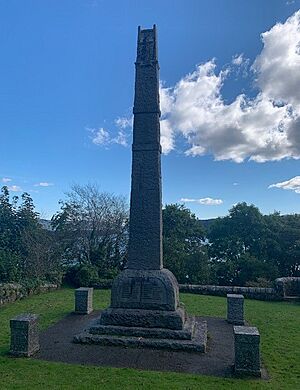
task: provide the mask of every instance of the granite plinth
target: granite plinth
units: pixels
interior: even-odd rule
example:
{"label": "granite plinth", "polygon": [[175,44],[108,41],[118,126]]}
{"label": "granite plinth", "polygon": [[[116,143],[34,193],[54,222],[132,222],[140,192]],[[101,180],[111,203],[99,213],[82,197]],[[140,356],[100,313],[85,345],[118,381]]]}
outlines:
{"label": "granite plinth", "polygon": [[90,314],[93,310],[93,288],[79,287],[81,288],[76,289],[75,292],[75,313],[80,314]]}
{"label": "granite plinth", "polygon": [[[207,325],[206,321],[200,321],[196,323],[191,339],[169,338],[164,337],[160,338],[152,337],[130,336],[119,334],[120,335],[102,334],[93,334],[89,332],[85,332],[75,336],[72,342],[86,344],[93,344],[111,346],[118,346],[140,348],[165,349],[176,351],[198,352],[202,353],[206,352],[207,336]],[[157,329],[158,334],[165,331],[164,329],[161,330]],[[143,331],[147,334],[148,330],[146,327]]]}
{"label": "granite plinth", "polygon": [[256,327],[240,326],[234,326],[234,336],[235,362],[234,369],[236,374],[241,375],[261,376],[260,361],[260,335],[258,330]]}
{"label": "granite plinth", "polygon": [[244,296],[240,294],[227,294],[227,322],[235,325],[244,325]]}
{"label": "granite plinth", "polygon": [[17,357],[28,357],[34,355],[39,349],[39,341],[38,320],[38,316],[34,314],[29,314],[21,314],[10,320],[11,335],[10,354]]}

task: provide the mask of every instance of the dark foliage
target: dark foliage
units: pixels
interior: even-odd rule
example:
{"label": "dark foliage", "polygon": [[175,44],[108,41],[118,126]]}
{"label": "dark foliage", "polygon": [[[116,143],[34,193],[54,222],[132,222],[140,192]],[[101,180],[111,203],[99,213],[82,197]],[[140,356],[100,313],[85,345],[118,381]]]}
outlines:
{"label": "dark foliage", "polygon": [[38,279],[45,279],[51,275],[52,279],[59,274],[59,270],[60,266],[56,256],[56,246],[53,234],[43,229],[39,222],[38,215],[35,211],[32,199],[28,193],[23,193],[19,202],[19,198],[15,196],[11,200],[8,188],[5,186],[1,189],[0,202],[0,282],[22,281],[23,282]]}
{"label": "dark foliage", "polygon": [[207,283],[210,279],[210,270],[205,241],[205,233],[200,220],[188,209],[182,205],[174,204],[166,206],[163,212],[163,239],[164,261],[164,265],[174,273],[180,283]]}
{"label": "dark foliage", "polygon": [[300,215],[281,216],[278,212],[267,216],[262,215],[257,207],[243,203],[239,203],[230,210],[228,216],[216,219],[208,231],[209,244],[209,253],[212,263],[212,268],[219,285],[236,285],[257,284],[260,279],[270,281],[279,276],[300,276],[300,252]]}
{"label": "dark foliage", "polygon": [[[0,282],[21,281],[29,286],[38,284],[42,279],[55,283],[60,283],[64,271],[66,282],[74,286],[95,286],[114,278],[126,265],[128,238],[128,209],[126,201],[120,196],[101,192],[94,186],[73,186],[65,201],[61,203],[61,209],[52,219],[52,230],[42,226],[30,195],[25,192],[20,199],[16,196],[11,198],[7,187],[2,188],[0,198]],[[174,273],[180,283],[234,285],[270,286],[277,276],[300,276],[300,214],[282,216],[277,212],[264,216],[257,207],[241,202],[230,209],[226,217],[206,221],[204,225],[190,210],[179,204],[169,204],[163,210],[163,247],[164,265]]]}

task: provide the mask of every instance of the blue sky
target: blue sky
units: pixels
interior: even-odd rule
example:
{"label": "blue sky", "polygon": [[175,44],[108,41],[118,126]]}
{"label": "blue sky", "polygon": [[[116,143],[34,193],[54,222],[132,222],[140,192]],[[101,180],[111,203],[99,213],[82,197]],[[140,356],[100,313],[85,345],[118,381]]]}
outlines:
{"label": "blue sky", "polygon": [[162,116],[163,174],[163,203],[183,202],[202,219],[225,215],[233,204],[243,201],[257,205],[264,214],[278,210],[284,213],[300,213],[300,28],[300,0],[245,1],[241,0],[184,0],[137,1],[75,0],[0,0],[0,135],[0,184],[8,185],[14,195],[29,191],[42,215],[48,218],[60,208],[58,202],[73,183],[96,183],[104,190],[129,197],[131,161],[131,117],[133,97],[137,26],[150,27],[155,23],[158,29]]}

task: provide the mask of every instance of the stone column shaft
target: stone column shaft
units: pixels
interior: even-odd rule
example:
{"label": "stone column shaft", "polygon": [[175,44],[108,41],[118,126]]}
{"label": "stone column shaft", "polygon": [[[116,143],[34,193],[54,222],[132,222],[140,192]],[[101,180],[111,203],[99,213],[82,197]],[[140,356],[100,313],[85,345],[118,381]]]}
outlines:
{"label": "stone column shaft", "polygon": [[154,25],[154,29],[143,30],[139,28],[138,35],[135,88],[133,137],[132,154],[133,152],[132,165],[131,190],[130,219],[129,248],[128,269],[157,270],[163,268],[162,255],[162,218],[161,205],[162,201],[161,188],[161,168],[160,125],[159,120],[160,116],[159,101],[159,68],[157,58],[157,49],[156,30]]}

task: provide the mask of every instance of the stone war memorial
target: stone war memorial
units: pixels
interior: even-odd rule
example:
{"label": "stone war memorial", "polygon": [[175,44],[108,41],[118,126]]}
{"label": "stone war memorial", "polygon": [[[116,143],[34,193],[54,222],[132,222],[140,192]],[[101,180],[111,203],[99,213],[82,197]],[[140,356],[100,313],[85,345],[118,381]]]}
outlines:
{"label": "stone war memorial", "polygon": [[200,310],[200,316],[189,315],[179,300],[179,285],[174,275],[163,266],[162,233],[162,195],[160,127],[159,72],[156,25],[151,29],[138,29],[135,83],[131,189],[128,260],[125,268],[113,281],[110,306],[101,311],[93,308],[93,288],[81,287],[74,291],[74,310],[55,324],[44,331],[37,337],[37,318],[28,316],[29,326],[22,317],[15,317],[11,323],[11,353],[15,356],[32,356],[36,359],[88,365],[120,367],[148,370],[192,373],[223,377],[246,376],[268,378],[265,368],[261,366],[260,353],[260,330],[248,324],[244,317],[244,295],[237,294],[238,290],[228,291],[227,298],[227,318],[205,316]]}
{"label": "stone war memorial", "polygon": [[202,352],[206,352],[207,332],[206,320],[198,320],[188,315],[179,301],[179,288],[175,276],[167,269],[163,268],[162,243],[162,195],[160,129],[159,72],[156,25],[151,29],[138,29],[134,106],[133,111],[134,116],[133,133],[129,247],[128,263],[126,268],[114,281],[111,294],[111,305],[101,313],[100,318],[91,326],[87,332],[75,336],[74,342],[81,343],[108,345],[141,346],[145,347]]}

